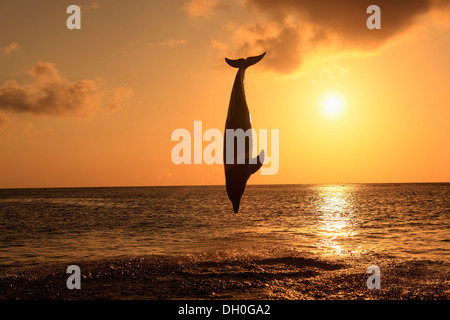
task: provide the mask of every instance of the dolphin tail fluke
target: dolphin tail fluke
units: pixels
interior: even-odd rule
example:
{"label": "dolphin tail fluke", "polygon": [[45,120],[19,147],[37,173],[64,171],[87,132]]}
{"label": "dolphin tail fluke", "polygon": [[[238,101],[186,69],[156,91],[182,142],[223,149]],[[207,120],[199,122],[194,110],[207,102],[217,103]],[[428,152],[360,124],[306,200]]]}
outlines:
{"label": "dolphin tail fluke", "polygon": [[257,158],[257,163],[253,164],[250,165],[250,175],[255,173],[256,172],[260,169],[264,162],[265,154],[264,150],[262,150]]}
{"label": "dolphin tail fluke", "polygon": [[234,68],[245,69],[257,63],[264,57],[266,53],[264,51],[264,53],[258,56],[255,56],[249,57],[245,59],[239,59],[233,60],[226,58],[225,59],[228,64]]}

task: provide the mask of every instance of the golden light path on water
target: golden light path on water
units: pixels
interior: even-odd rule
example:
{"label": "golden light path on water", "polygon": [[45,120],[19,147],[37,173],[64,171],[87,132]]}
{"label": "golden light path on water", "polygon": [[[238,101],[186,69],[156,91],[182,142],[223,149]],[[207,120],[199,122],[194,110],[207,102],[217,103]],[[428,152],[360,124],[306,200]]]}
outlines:
{"label": "golden light path on water", "polygon": [[343,242],[346,242],[356,235],[357,218],[354,213],[354,206],[351,191],[353,186],[331,185],[317,187],[318,195],[315,205],[315,211],[316,215],[318,242],[317,247],[336,254],[358,254],[353,245],[351,250],[347,247],[343,247]]}

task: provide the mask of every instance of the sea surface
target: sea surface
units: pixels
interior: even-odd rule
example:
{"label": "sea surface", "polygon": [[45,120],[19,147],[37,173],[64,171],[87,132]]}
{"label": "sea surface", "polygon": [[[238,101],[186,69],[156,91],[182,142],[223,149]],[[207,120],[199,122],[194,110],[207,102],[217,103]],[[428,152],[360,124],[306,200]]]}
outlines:
{"label": "sea surface", "polygon": [[[107,261],[108,269],[113,261],[135,261],[136,269],[127,276],[132,277],[139,269],[137,261],[146,257],[147,269],[155,272],[155,266],[165,264],[168,270],[182,265],[186,267],[195,260],[210,263],[209,272],[217,276],[227,268],[242,278],[255,276],[257,266],[272,278],[292,267],[317,266],[327,268],[327,258],[342,261],[361,258],[365,261],[410,261],[418,261],[426,268],[438,265],[440,270],[448,269],[450,258],[450,183],[430,184],[352,184],[330,185],[249,185],[244,193],[239,214],[234,214],[224,186],[137,187],[33,189],[0,189],[0,276],[6,277],[30,270],[43,269],[52,264],[74,264]],[[197,266],[196,274],[205,274],[205,270]]]}
{"label": "sea surface", "polygon": [[240,213],[234,214],[223,186],[151,187],[79,188],[44,189],[0,189],[0,272],[7,272],[48,263],[121,256],[172,255],[231,249],[250,253],[260,248],[283,248],[322,255],[375,255],[390,257],[450,261],[450,184],[350,184],[346,185],[249,185],[242,200]]}

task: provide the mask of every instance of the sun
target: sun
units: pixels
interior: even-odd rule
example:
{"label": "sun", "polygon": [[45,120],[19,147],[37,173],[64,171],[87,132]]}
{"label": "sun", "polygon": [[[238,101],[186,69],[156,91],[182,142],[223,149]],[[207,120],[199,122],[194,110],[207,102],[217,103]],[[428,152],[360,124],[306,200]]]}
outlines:
{"label": "sun", "polygon": [[331,114],[331,115],[336,114],[340,112],[342,108],[342,101],[339,97],[333,96],[332,97],[328,97],[325,102],[324,108],[326,113]]}
{"label": "sun", "polygon": [[335,118],[339,116],[343,113],[344,107],[344,99],[341,94],[334,93],[332,94],[328,94],[323,97],[322,102],[322,113],[329,118]]}

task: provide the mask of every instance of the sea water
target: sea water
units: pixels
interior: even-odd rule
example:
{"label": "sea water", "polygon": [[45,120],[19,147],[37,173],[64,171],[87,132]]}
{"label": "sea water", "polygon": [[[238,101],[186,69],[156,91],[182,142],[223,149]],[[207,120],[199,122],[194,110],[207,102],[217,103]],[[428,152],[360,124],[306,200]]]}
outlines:
{"label": "sea water", "polygon": [[173,256],[186,254],[227,252],[231,253],[264,254],[264,258],[270,258],[272,252],[286,249],[292,252],[311,253],[321,256],[370,255],[389,258],[414,259],[450,262],[450,184],[342,184],[338,185],[248,185],[243,197],[240,212],[235,214],[223,186],[136,187],[38,189],[0,189],[0,274],[45,265],[49,263],[121,257],[133,257],[154,255]]}

